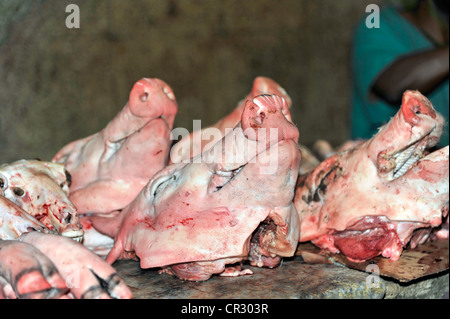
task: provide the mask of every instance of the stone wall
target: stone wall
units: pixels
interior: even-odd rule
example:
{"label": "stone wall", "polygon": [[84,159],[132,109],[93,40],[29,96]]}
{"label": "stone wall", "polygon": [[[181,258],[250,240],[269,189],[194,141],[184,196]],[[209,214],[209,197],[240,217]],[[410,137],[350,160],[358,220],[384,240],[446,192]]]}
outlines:
{"label": "stone wall", "polygon": [[[135,81],[143,77],[158,77],[169,83],[174,91],[180,107],[174,127],[185,127],[191,131],[193,119],[202,119],[202,127],[213,123],[233,109],[238,101],[249,92],[254,77],[261,75],[271,77],[283,86],[293,99],[292,115],[300,131],[300,142],[309,145],[321,137],[336,145],[347,139],[350,96],[349,56],[354,26],[364,16],[366,4],[381,1],[327,0],[136,0],[131,1],[113,0],[1,0],[0,6],[0,163],[23,158],[40,158],[48,161],[65,143],[98,132],[122,108]],[[78,4],[81,15],[80,29],[69,29],[65,27],[66,6],[71,3]]]}

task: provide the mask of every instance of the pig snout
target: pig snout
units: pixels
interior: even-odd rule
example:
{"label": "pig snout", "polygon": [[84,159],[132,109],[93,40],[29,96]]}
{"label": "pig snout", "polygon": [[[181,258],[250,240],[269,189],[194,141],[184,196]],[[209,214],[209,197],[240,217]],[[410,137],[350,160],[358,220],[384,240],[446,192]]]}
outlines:
{"label": "pig snout", "polygon": [[404,117],[407,122],[413,126],[417,125],[420,120],[420,115],[430,116],[432,119],[436,119],[436,113],[428,99],[427,99],[421,94],[417,91],[406,91],[403,96],[401,109]]}
{"label": "pig snout", "polygon": [[167,111],[165,107],[168,103],[174,103],[175,99],[175,96],[171,88],[163,80],[144,78],[135,83],[130,93],[129,100],[129,106],[132,113],[136,116],[150,118],[156,118],[163,115]]}
{"label": "pig snout", "polygon": [[[289,119],[291,118],[289,108],[284,98],[276,95],[263,94],[247,101],[241,118],[242,128],[244,131],[247,138],[253,140],[260,140],[265,137],[268,143],[277,142],[286,139],[292,139],[298,142],[299,134],[298,130],[295,126]],[[276,130],[276,134],[272,134],[274,129]],[[261,127],[265,130],[260,131]],[[260,133],[264,134],[265,131],[265,136]]]}
{"label": "pig snout", "polygon": [[75,208],[67,207],[63,206],[61,207],[55,206],[51,206],[47,216],[48,222],[41,221],[47,224],[53,225],[55,231],[62,236],[70,238],[80,242],[82,241],[84,234],[83,228],[79,221]]}
{"label": "pig snout", "polygon": [[438,143],[444,126],[444,118],[440,114],[436,112],[429,100],[418,91],[406,91],[403,96],[402,101],[401,112],[406,122],[411,126],[413,131],[418,135],[424,135],[424,132],[429,135],[427,146],[431,147]]}
{"label": "pig snout", "polygon": [[[269,93],[278,95],[284,98],[288,107],[290,107],[292,103],[290,96],[288,94],[283,87],[282,87],[277,83],[273,80],[269,78],[261,76],[255,78],[254,82],[252,95],[255,97],[259,95],[265,94]],[[291,120],[291,118],[287,119]]]}

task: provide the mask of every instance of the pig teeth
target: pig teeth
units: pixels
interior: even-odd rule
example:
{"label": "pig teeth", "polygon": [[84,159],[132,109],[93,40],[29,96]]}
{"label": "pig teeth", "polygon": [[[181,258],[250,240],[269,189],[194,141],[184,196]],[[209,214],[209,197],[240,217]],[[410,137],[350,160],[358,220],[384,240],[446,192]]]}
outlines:
{"label": "pig teeth", "polygon": [[418,161],[420,157],[418,154],[415,154],[411,156],[404,162],[403,162],[399,168],[394,170],[393,179],[400,177],[405,174],[410,167]]}
{"label": "pig teeth", "polygon": [[241,166],[237,168],[229,171],[225,171],[217,170],[216,173],[219,176],[224,177],[228,177],[232,178],[233,177],[240,172],[243,167],[244,166]]}
{"label": "pig teeth", "polygon": [[415,144],[413,144],[405,150],[401,152],[396,154],[394,157],[394,159],[396,163],[391,180],[395,179],[403,175],[412,164],[410,159],[415,157],[416,156],[412,156],[414,152],[415,148]]}
{"label": "pig teeth", "polygon": [[220,171],[216,171],[216,174],[222,177],[228,177],[232,176],[233,172],[234,171],[222,171],[218,170]]}
{"label": "pig teeth", "polygon": [[403,151],[397,154],[396,155],[394,158],[396,161],[396,163],[400,163],[400,167],[405,163],[408,158],[410,158],[414,151],[415,147],[415,145],[411,145],[410,147]]}
{"label": "pig teeth", "polygon": [[74,237],[70,238],[77,242],[81,243],[83,241],[83,237],[85,236],[79,236],[78,237]]}
{"label": "pig teeth", "polygon": [[395,179],[405,174],[408,169],[419,160],[423,157],[423,154],[426,148],[426,143],[422,143],[423,140],[417,142],[409,147],[403,151],[394,155],[394,159],[396,164],[393,173],[391,180]]}

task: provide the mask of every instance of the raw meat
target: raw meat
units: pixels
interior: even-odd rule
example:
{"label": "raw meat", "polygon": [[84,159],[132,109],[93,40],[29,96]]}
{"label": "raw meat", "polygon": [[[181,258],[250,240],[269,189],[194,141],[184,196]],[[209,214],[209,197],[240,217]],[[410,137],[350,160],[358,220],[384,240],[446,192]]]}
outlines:
{"label": "raw meat", "polygon": [[[156,174],[138,196],[107,229],[99,230],[115,237],[115,245],[106,259],[111,263],[119,258],[138,258],[142,268],[164,267],[165,271],[187,280],[206,280],[214,273],[223,273],[226,265],[249,259],[253,265],[275,267],[283,256],[292,256],[295,252],[299,235],[298,215],[292,202],[301,154],[298,145],[298,128],[291,122],[288,105],[283,98],[275,95],[261,95],[247,101],[241,116],[241,122],[227,135],[204,154],[200,162],[180,163],[172,164]],[[235,269],[225,273],[236,275],[249,273]]]}
{"label": "raw meat", "polygon": [[[371,139],[351,149],[331,156],[322,162],[310,173],[299,178],[294,200],[300,219],[300,241],[311,241],[319,247],[344,254],[348,259],[355,261],[364,261],[380,254],[396,261],[404,248],[412,238],[414,242],[423,241],[428,234],[415,230],[440,226],[444,214],[448,211],[449,189],[449,146],[429,153],[439,140],[444,126],[444,118],[435,111],[428,99],[416,91],[405,91],[399,112]],[[422,237],[414,241],[416,235]]]}

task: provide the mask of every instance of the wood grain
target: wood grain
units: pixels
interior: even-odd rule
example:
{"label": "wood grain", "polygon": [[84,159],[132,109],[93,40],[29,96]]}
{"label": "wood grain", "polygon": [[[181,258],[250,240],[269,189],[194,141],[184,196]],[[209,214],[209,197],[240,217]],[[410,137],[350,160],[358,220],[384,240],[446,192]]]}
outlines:
{"label": "wood grain", "polygon": [[373,265],[378,266],[379,275],[396,279],[401,282],[407,282],[445,271],[449,268],[449,239],[430,242],[430,241],[418,246],[414,249],[406,248],[403,252],[398,261],[392,261],[387,258],[380,256],[371,259],[367,261],[358,263],[349,261],[346,257],[340,254],[332,254],[328,252],[321,251],[320,249],[309,243],[303,243],[299,244],[296,255],[301,255],[306,262],[315,263],[315,261],[341,264],[349,268],[364,271],[368,269],[377,269]]}

